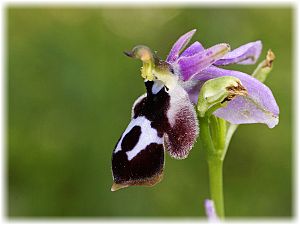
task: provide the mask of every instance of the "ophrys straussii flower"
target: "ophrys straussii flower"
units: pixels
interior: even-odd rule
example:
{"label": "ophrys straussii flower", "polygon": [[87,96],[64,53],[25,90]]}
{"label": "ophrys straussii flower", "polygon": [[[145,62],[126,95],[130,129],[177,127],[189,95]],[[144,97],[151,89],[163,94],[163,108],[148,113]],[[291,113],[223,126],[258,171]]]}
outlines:
{"label": "ophrys straussii flower", "polygon": [[260,41],[252,42],[231,51],[228,44],[218,44],[206,49],[198,42],[194,42],[191,46],[184,50],[196,30],[192,30],[181,37],[173,46],[166,60],[162,60],[149,48],[145,46],[135,46],[131,52],[126,52],[127,56],[139,59],[143,62],[141,72],[146,88],[146,93],[137,99],[132,108],[132,119],[117,143],[112,156],[112,168],[114,183],[112,187],[113,191],[132,185],[142,185],[151,186],[159,182],[162,178],[164,166],[164,155],[167,151],[173,158],[182,159],[187,157],[199,134],[197,116],[194,106],[198,100],[199,93],[204,84],[209,80],[224,77],[233,77],[225,88],[219,91],[214,89],[213,93],[208,90],[204,97],[213,103],[216,98],[222,97],[222,106],[212,113],[217,116],[224,119],[233,124],[254,123],[264,123],[273,128],[278,122],[279,109],[270,89],[258,80],[242,72],[222,69],[218,67],[234,63],[243,64],[250,64],[255,63],[261,52],[262,46]]}

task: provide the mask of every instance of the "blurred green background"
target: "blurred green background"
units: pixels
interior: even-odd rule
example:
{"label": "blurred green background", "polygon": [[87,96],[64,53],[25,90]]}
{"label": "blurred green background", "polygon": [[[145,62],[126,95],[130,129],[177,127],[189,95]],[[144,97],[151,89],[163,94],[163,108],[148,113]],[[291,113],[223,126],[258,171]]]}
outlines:
{"label": "blurred green background", "polygon": [[[165,217],[204,217],[203,201],[209,197],[207,167],[204,154],[198,142],[187,159],[179,161],[166,156],[165,176],[162,182],[152,188],[134,187],[115,192],[109,191],[112,183],[111,168],[111,155],[116,142],[129,122],[132,104],[145,90],[139,70],[141,64],[124,56],[122,52],[138,44],[145,44],[157,51],[163,59],[179,36],[192,29],[199,29],[192,41],[198,40],[206,47],[223,42],[231,43],[232,49],[248,42],[260,39],[264,45],[261,61],[270,47],[277,56],[273,71],[266,82],[273,91],[281,110],[279,125],[273,129],[261,124],[246,125],[240,126],[232,141],[224,166],[224,187],[226,213],[228,217],[291,217],[293,213],[293,153],[292,126],[293,61],[292,57],[293,9],[289,6],[277,8],[249,7],[240,8],[199,6],[145,7],[141,8],[97,6],[89,7],[35,7],[10,5],[6,9],[7,98],[7,184],[6,213],[8,217]],[[244,66],[232,66],[231,68],[251,73],[256,65]]]}

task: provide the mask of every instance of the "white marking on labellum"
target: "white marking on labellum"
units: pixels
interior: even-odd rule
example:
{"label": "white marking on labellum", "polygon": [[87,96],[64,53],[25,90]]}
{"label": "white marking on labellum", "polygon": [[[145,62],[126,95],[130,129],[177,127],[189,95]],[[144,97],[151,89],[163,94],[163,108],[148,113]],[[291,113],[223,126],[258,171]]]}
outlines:
{"label": "white marking on labellum", "polygon": [[153,85],[152,88],[152,92],[154,95],[158,93],[164,86],[164,83],[158,80],[156,80]]}
{"label": "white marking on labellum", "polygon": [[163,139],[159,137],[158,138],[157,130],[151,127],[151,122],[143,116],[139,117],[136,117],[138,118],[132,120],[126,129],[121,138],[114,152],[115,153],[122,150],[121,145],[126,134],[130,132],[134,126],[140,126],[141,128],[141,134],[137,144],[136,144],[132,150],[126,152],[129,161],[133,159],[136,155],[146,148],[149,144],[154,143],[161,144],[163,143]]}
{"label": "white marking on labellum", "polygon": [[126,152],[127,156],[128,156],[128,160],[130,160],[135,157],[138,153],[146,148],[149,144],[153,143],[162,144],[163,142],[162,138],[159,138],[157,134],[157,131],[151,127],[151,122],[144,117],[139,117],[135,119],[140,121],[139,122],[139,123],[142,129],[140,138],[136,146],[130,151]]}

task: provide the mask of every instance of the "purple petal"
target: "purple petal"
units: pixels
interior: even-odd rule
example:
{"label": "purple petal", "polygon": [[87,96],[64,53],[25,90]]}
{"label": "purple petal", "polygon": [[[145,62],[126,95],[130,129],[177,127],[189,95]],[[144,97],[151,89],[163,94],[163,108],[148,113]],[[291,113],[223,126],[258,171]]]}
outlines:
{"label": "purple petal", "polygon": [[176,42],[173,46],[166,60],[167,62],[171,63],[175,61],[176,61],[179,56],[179,55],[182,50],[189,42],[192,37],[196,31],[196,29],[193,30],[181,36]]}
{"label": "purple petal", "polygon": [[180,75],[182,80],[185,81],[191,79],[192,77],[193,76],[197,74],[202,70],[208,67],[214,63],[228,52],[230,48],[228,44],[218,44],[200,52],[192,56],[186,57],[181,57],[177,60],[176,64],[178,65],[174,64],[175,67],[178,71]]}
{"label": "purple petal", "polygon": [[180,56],[181,57],[187,57],[192,56],[204,50],[204,47],[197,41],[195,42],[185,50],[184,50]]}
{"label": "purple petal", "polygon": [[255,41],[257,42],[252,42],[241,46],[233,51],[229,52],[222,58],[213,64],[216,65],[221,66],[231,64],[252,64],[256,63],[256,62],[259,57],[261,53],[262,48],[262,44],[261,41]]}
{"label": "purple petal", "polygon": [[256,79],[244,73],[236,71],[226,70],[212,66],[207,69],[203,71],[194,78],[196,79],[204,81],[218,77],[225,76],[232,76],[236,77],[241,80],[242,85],[246,88],[248,92],[248,96],[238,96],[229,102],[227,106],[223,108],[218,109],[214,114],[219,117],[223,118],[233,124],[258,123],[265,123],[271,128],[278,124],[279,120],[278,116],[279,114],[279,109],[275,99],[270,89],[265,85]]}

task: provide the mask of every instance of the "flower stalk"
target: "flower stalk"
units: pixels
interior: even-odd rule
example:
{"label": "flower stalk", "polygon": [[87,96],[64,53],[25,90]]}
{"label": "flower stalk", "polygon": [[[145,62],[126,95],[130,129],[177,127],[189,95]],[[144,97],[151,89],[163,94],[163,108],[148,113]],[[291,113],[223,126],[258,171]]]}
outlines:
{"label": "flower stalk", "polygon": [[221,219],[223,219],[225,214],[224,209],[223,186],[223,161],[225,156],[229,141],[227,138],[227,122],[224,120],[213,115],[214,111],[227,105],[227,103],[237,96],[245,96],[249,93],[241,83],[239,79],[229,76],[209,80],[204,83],[199,95],[197,107],[197,111],[199,120],[201,142],[206,152],[206,156],[208,165],[209,173],[210,190],[211,198],[214,203],[217,216]]}
{"label": "flower stalk", "polygon": [[224,219],[225,214],[224,209],[223,185],[223,160],[218,157],[209,157],[208,162],[210,188],[211,198],[215,203],[216,210],[217,214],[220,219]]}
{"label": "flower stalk", "polygon": [[[213,116],[209,117],[205,116],[203,117],[199,117],[200,131],[201,129],[200,136],[201,140],[204,148],[206,152],[207,159],[209,172],[210,192],[211,198],[215,204],[215,208],[217,215],[220,219],[223,219],[225,215],[224,209],[223,186],[223,161],[222,157],[224,149],[216,149],[215,145],[213,141],[209,124],[210,122],[215,123],[218,119]],[[224,146],[222,142],[224,140],[222,132],[219,132],[221,135],[216,138],[218,146]],[[223,123],[221,126],[222,127],[219,131],[223,130]],[[210,120],[211,117],[214,121]],[[217,134],[218,132],[212,132]]]}

